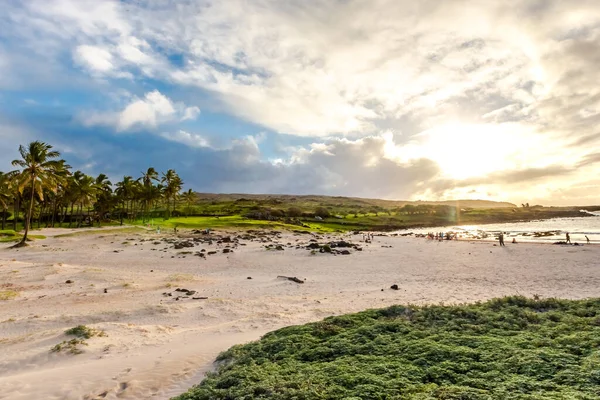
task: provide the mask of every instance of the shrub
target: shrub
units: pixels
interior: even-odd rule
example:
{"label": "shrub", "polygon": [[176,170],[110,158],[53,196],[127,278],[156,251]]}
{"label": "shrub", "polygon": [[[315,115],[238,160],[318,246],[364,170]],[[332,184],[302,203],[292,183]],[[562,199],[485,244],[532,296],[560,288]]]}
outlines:
{"label": "shrub", "polygon": [[318,207],[315,211],[315,216],[317,216],[323,218],[328,218],[330,215],[330,213],[328,209],[324,207]]}
{"label": "shrub", "polygon": [[82,338],[88,339],[94,336],[106,336],[105,332],[88,327],[84,325],[79,325],[69,329],[65,331],[65,334],[74,336]]}
{"label": "shrub", "polygon": [[216,373],[209,374],[204,381],[176,399],[181,400],[270,399],[332,400],[337,399],[445,399],[500,400],[510,398],[521,400],[564,399],[597,399],[600,392],[599,352],[600,342],[600,299],[575,301],[510,297],[483,303],[454,306],[398,306],[329,318],[320,322],[284,328],[267,334],[259,341],[234,347],[219,356],[221,364]]}
{"label": "shrub", "polygon": [[287,211],[287,216],[293,218],[297,218],[302,216],[302,211],[300,208],[296,207],[290,207]]}

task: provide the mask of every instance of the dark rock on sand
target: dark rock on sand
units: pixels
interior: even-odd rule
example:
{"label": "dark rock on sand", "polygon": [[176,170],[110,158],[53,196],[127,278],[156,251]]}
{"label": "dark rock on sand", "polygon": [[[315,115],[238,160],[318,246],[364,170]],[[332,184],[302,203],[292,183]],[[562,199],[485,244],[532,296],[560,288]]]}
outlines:
{"label": "dark rock on sand", "polygon": [[280,276],[277,277],[279,278],[283,278],[288,280],[299,284],[303,284],[305,282],[300,279],[296,277]]}

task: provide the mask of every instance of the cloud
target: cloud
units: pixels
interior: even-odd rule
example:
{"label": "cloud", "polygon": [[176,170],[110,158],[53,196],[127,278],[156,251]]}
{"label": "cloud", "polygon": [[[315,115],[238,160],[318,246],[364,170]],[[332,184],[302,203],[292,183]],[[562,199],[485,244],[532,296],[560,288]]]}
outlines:
{"label": "cloud", "polygon": [[[527,2],[493,0],[482,2],[459,0],[453,2],[392,0],[322,2],[315,0],[293,3],[270,0],[193,1],[183,2],[172,0],[132,2],[81,0],[35,0],[7,3],[0,19],[4,28],[0,50],[0,87],[12,89],[2,106],[22,103],[14,88],[42,89],[70,101],[52,121],[66,121],[71,114],[91,132],[149,132],[149,140],[161,140],[166,148],[188,149],[186,165],[195,163],[199,152],[216,161],[218,183],[202,181],[211,187],[232,190],[299,190],[351,194],[352,190],[372,196],[430,195],[443,197],[458,194],[510,196],[569,196],[559,187],[588,188],[600,196],[594,185],[587,185],[596,159],[589,148],[599,141],[600,107],[599,70],[600,8],[595,0]],[[98,99],[102,93],[115,93],[119,88],[139,96]],[[274,140],[286,142],[283,154],[272,151]],[[250,135],[261,130],[270,132],[264,143]],[[66,86],[82,90],[71,98],[63,93]],[[95,98],[79,105],[77,99],[89,99],[92,92]],[[223,145],[224,138],[235,138],[231,144]]]}
{"label": "cloud", "polygon": [[579,167],[583,167],[594,164],[600,162],[600,153],[592,153],[587,155],[576,165]]}
{"label": "cloud", "polygon": [[[596,78],[598,25],[600,12],[592,0],[573,2],[548,1],[541,7],[532,7],[527,3],[492,1],[473,4],[464,0],[443,3],[427,1],[417,8],[409,1],[380,0],[369,4],[353,1],[327,3],[312,1],[290,5],[272,1],[243,1],[217,2],[206,0],[182,3],[169,0],[161,2],[100,2],[88,0],[31,0],[24,8],[10,7],[11,22],[29,21],[26,27],[16,25],[16,35],[33,46],[36,52],[49,52],[57,57],[59,44],[72,47],[74,60],[96,77],[106,75],[136,79],[152,78],[209,91],[227,112],[282,133],[309,136],[372,134],[378,130],[379,121],[401,118],[409,114],[427,122],[435,113],[449,120],[470,112],[453,106],[460,98],[477,104],[478,114],[470,115],[471,122],[537,121],[541,130],[550,124],[548,116],[564,120],[556,129],[570,129],[578,124],[575,115],[594,115],[597,102],[590,103]],[[556,107],[563,107],[568,104],[588,105],[556,117]],[[501,99],[502,107],[491,104],[491,98]],[[168,60],[173,54],[181,61],[174,64]]]}
{"label": "cloud", "polygon": [[74,58],[76,62],[94,71],[104,73],[108,72],[113,70],[114,66],[113,61],[112,63],[113,58],[110,52],[97,46],[81,45],[76,48],[74,54]]}
{"label": "cloud", "polygon": [[193,107],[189,107],[185,108],[183,115],[181,118],[182,121],[189,120],[195,120],[200,113],[200,109],[198,107],[194,106]]}
{"label": "cloud", "polygon": [[158,90],[154,90],[145,94],[143,98],[134,98],[121,112],[102,112],[88,111],[79,116],[79,120],[86,126],[103,125],[114,126],[118,132],[142,128],[156,128],[162,124],[176,121],[193,120],[199,115],[200,110],[197,106],[187,107],[182,103],[173,103],[171,99],[162,94]]}
{"label": "cloud", "polygon": [[209,141],[204,137],[200,135],[192,133],[187,132],[183,130],[180,130],[176,132],[164,132],[159,135],[168,140],[180,143],[190,147],[197,148],[206,148],[211,147]]}
{"label": "cloud", "polygon": [[153,91],[146,94],[144,98],[135,101],[128,105],[120,114],[117,123],[117,130],[120,131],[126,130],[136,125],[156,127],[159,121],[167,121],[174,118],[175,110],[173,103],[168,98],[157,91]]}

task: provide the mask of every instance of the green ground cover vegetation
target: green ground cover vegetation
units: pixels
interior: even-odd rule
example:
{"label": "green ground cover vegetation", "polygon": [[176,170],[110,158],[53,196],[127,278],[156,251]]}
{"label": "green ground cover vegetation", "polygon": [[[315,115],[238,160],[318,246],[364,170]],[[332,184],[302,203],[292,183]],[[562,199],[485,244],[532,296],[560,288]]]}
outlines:
{"label": "green ground cover vegetation", "polygon": [[303,400],[355,400],[362,399],[395,400],[406,399],[501,400],[600,399],[600,299],[583,300],[531,299],[520,297],[508,297],[469,305],[394,306],[387,308],[328,318],[320,322],[284,328],[268,334],[258,341],[233,347],[219,356],[220,367],[199,384],[175,400],[242,400],[246,399]]}

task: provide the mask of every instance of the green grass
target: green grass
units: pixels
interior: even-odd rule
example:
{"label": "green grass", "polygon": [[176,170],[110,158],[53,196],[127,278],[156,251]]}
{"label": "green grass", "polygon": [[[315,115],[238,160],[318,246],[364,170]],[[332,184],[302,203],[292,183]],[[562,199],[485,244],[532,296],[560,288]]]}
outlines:
{"label": "green grass", "polygon": [[17,233],[13,230],[0,230],[0,243],[4,243],[15,242],[21,239],[22,236]]}
{"label": "green grass", "polygon": [[0,292],[0,301],[5,301],[13,299],[19,296],[19,292],[18,291],[10,290],[3,290],[1,291]]}
{"label": "green grass", "polygon": [[65,334],[75,336],[80,338],[89,339],[95,336],[106,336],[105,332],[103,331],[90,328],[84,325],[79,325],[69,329],[65,331]]}
{"label": "green grass", "polygon": [[133,227],[113,228],[115,229],[106,228],[100,229],[97,227],[83,228],[79,228],[80,230],[70,233],[57,235],[54,237],[59,238],[74,237],[86,235],[92,235],[103,234],[101,235],[110,234],[130,234],[141,233],[147,230],[140,226],[131,226]]}
{"label": "green grass", "polygon": [[[16,232],[13,230],[0,230],[0,243],[4,243],[15,242],[21,240],[22,236],[21,234]],[[42,235],[33,235],[29,234],[27,238],[34,239],[46,239],[46,236]]]}
{"label": "green grass", "polygon": [[59,353],[65,351],[74,355],[81,354],[84,352],[78,346],[88,346],[88,343],[81,339],[74,338],[68,341],[64,341],[52,347],[50,351],[55,353]]}
{"label": "green grass", "polygon": [[[265,228],[276,229],[305,230],[318,230],[327,231],[332,230],[317,224],[310,223],[311,228],[306,228],[296,225],[275,221],[256,220],[245,218],[239,215],[216,217],[199,217],[195,216],[187,217],[177,217],[164,220],[159,218],[153,220],[153,227],[159,226],[163,232],[171,230],[176,227],[179,229],[204,229],[208,228],[213,229],[240,228],[253,229],[261,229]],[[135,224],[146,226],[147,224],[137,220]]]}
{"label": "green grass", "polygon": [[74,355],[84,353],[80,346],[88,346],[88,343],[83,339],[89,339],[93,337],[103,337],[107,336],[104,331],[91,328],[84,325],[78,325],[65,331],[66,335],[77,337],[72,339],[63,341],[50,349],[50,352],[56,353],[67,352]]}
{"label": "green grass", "polygon": [[508,297],[477,304],[453,306],[399,306],[330,318],[320,322],[285,328],[265,335],[260,341],[234,347],[218,356],[222,363],[217,372],[209,374],[202,383],[176,398],[180,400],[259,399],[290,400],[335,400],[339,399],[420,400],[439,399],[452,400],[531,400],[598,399],[600,395],[600,299],[574,301],[550,299],[534,300],[521,297]]}

